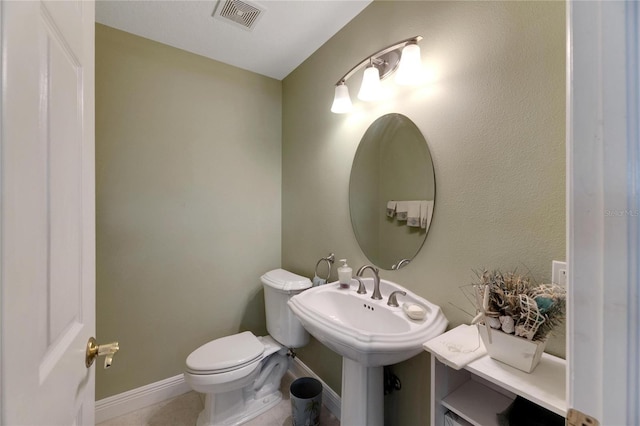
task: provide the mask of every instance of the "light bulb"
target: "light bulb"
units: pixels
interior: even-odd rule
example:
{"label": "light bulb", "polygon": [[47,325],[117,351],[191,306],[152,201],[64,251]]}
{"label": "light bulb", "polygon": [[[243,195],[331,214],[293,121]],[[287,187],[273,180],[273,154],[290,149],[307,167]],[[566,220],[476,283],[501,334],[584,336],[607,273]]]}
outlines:
{"label": "light bulb", "polygon": [[379,99],[380,95],[381,87],[379,70],[373,65],[366,68],[364,72],[361,86],[358,94],[358,98],[363,101],[373,101]]}
{"label": "light bulb", "polygon": [[335,86],[335,91],[334,100],[331,108],[331,112],[340,114],[350,112],[352,109],[352,103],[349,94],[347,86],[343,82]]}
{"label": "light bulb", "polygon": [[395,78],[396,83],[402,85],[417,85],[422,83],[422,69],[420,47],[414,43],[410,43],[405,46],[402,51],[400,62]]}

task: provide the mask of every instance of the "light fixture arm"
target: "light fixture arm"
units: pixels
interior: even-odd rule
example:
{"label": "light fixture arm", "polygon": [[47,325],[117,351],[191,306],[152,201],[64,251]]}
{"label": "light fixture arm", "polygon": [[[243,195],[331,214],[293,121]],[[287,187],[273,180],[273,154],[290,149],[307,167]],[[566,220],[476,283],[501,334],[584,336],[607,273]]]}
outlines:
{"label": "light fixture arm", "polygon": [[370,63],[379,68],[389,61],[381,58],[382,64],[378,64],[375,60],[393,52],[395,53],[394,58],[395,59],[393,64],[389,63],[389,66],[385,73],[381,68],[380,75],[381,80],[395,70],[400,59],[400,52],[394,52],[400,50],[408,44],[419,42],[423,37],[418,35],[395,43],[368,56],[351,69],[341,78],[336,83],[336,85],[344,84],[347,80],[361,68]]}

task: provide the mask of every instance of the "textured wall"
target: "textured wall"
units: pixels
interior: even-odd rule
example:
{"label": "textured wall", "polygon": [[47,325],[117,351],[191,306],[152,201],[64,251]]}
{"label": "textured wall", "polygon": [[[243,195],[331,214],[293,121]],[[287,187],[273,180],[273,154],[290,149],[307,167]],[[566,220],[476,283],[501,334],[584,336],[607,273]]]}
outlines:
{"label": "textured wall", "polygon": [[96,35],[97,310],[97,337],[100,342],[119,340],[121,348],[110,370],[97,369],[96,397],[100,399],[182,373],[188,353],[211,339],[248,329],[260,335],[266,334],[260,274],[281,264],[281,82],[97,24]]}
{"label": "textured wall", "polygon": [[[565,258],[565,7],[563,2],[374,2],[283,81],[283,196],[282,267],[311,276],[316,260],[331,251],[339,258],[346,257],[354,269],[367,262],[351,230],[348,202],[349,173],[358,142],[369,125],[381,115],[396,111],[412,119],[425,136],[433,158],[436,177],[436,200],[434,217],[425,245],[411,264],[397,272],[383,271],[380,275],[405,286],[442,307],[452,326],[471,320],[462,310],[474,312],[460,289],[474,280],[473,270],[484,267],[528,271],[543,282],[550,279],[551,260]],[[348,81],[355,109],[350,115],[330,114],[334,83],[364,56],[396,41],[418,34],[424,36],[421,46],[423,60],[430,75],[430,83],[416,89],[395,86],[391,80],[383,83],[392,91],[389,100],[369,105],[356,100],[360,79],[357,74]],[[396,425],[429,424],[429,396],[428,355],[424,354],[394,367],[403,382],[403,390],[387,398],[387,413]],[[334,389],[340,390],[340,358],[314,340],[309,346],[299,351],[301,358]],[[563,335],[548,345],[549,352],[564,355]]]}

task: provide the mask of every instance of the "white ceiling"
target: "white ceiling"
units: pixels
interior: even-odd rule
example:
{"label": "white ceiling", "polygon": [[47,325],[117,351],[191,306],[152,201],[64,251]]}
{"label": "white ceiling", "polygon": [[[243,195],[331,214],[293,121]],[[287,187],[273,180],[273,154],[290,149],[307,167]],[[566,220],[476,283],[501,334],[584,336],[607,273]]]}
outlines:
{"label": "white ceiling", "polygon": [[102,24],[251,71],[280,80],[284,78],[367,6],[373,0],[258,0],[242,0],[248,3],[256,3],[265,10],[253,30],[249,31],[218,19],[214,19],[212,15],[218,4],[217,0],[202,1],[198,0],[97,0],[96,5],[96,21]]}

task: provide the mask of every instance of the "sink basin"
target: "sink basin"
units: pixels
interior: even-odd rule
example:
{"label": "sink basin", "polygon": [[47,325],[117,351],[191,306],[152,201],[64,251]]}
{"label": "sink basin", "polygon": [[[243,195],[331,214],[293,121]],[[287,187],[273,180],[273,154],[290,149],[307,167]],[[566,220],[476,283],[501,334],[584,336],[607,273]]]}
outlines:
{"label": "sink basin", "polygon": [[[340,289],[338,283],[332,283],[309,289],[291,298],[288,305],[308,332],[333,351],[366,367],[376,367],[394,364],[408,359],[423,351],[422,344],[443,332],[448,322],[437,305],[435,305],[397,284],[383,279],[380,280],[380,290],[383,296],[382,300],[371,300],[373,289],[373,278],[363,278],[368,294],[356,294],[357,285],[353,283],[349,289]],[[419,305],[427,311],[423,320],[414,320],[408,317],[402,308],[403,303],[411,303]],[[398,295],[397,299],[400,307],[391,307],[387,305],[388,296],[395,290],[404,290],[407,296]]]}

